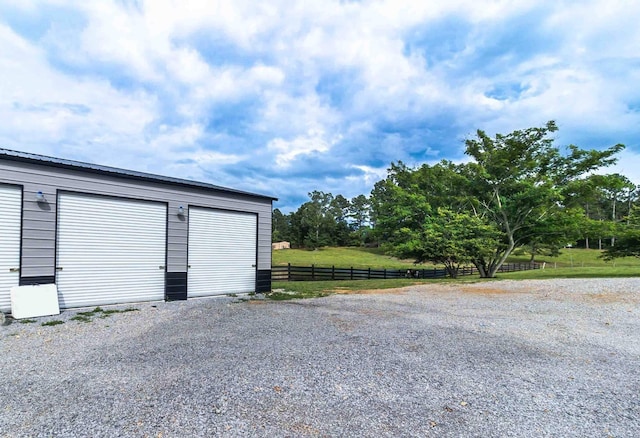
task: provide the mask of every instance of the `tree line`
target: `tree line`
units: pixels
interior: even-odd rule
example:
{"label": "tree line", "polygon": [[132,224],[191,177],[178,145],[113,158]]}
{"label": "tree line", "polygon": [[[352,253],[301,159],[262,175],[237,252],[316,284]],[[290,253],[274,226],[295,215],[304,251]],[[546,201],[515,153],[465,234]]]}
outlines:
{"label": "tree line", "polygon": [[465,152],[471,159],[468,163],[458,164],[445,160],[433,165],[410,167],[401,162],[391,163],[386,178],[376,183],[369,196],[361,195],[349,200],[341,195],[313,191],[297,211],[285,215],[276,208],[273,212],[273,241],[288,240],[295,247],[313,249],[323,246],[381,246],[387,253],[400,257],[443,264],[453,278],[463,264],[474,264],[483,277],[492,277],[513,251],[525,248],[533,260],[539,254],[552,255],[568,244],[591,248],[606,249],[605,257],[634,256],[634,242],[640,242],[640,210],[638,206],[638,189],[626,176],[615,173],[602,175],[600,170],[616,163],[616,155],[625,148],[621,143],[603,150],[585,150],[571,144],[563,151],[555,145],[552,135],[559,128],[551,121],[541,127],[533,127],[491,137],[481,130],[465,142]]}
{"label": "tree line", "polygon": [[272,214],[273,242],[288,241],[295,247],[311,249],[312,250],[324,246],[362,246],[372,242],[370,221],[371,209],[368,196],[360,195],[349,200],[341,195],[335,195],[318,191],[314,191],[309,194],[310,200],[301,205],[297,211],[285,215],[278,209],[274,209]]}

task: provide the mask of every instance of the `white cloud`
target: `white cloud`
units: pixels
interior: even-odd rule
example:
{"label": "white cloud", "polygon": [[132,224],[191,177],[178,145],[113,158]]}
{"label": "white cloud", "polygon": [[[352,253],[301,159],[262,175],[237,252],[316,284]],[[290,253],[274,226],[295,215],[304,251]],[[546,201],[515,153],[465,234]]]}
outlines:
{"label": "white cloud", "polygon": [[267,149],[276,153],[275,160],[275,164],[280,168],[285,168],[291,166],[292,162],[297,158],[304,155],[309,155],[315,152],[320,153],[325,153],[331,150],[332,146],[336,144],[341,138],[337,137],[328,139],[323,131],[318,131],[310,130],[306,135],[297,137],[291,140],[285,140],[281,138],[276,138],[268,142]]}
{"label": "white cloud", "polygon": [[619,154],[617,163],[609,167],[600,169],[597,173],[602,174],[607,174],[618,173],[626,176],[636,185],[640,186],[640,152],[628,149],[625,149]]}
{"label": "white cloud", "polygon": [[0,95],[4,96],[0,103],[0,118],[4,121],[0,126],[0,133],[6,146],[21,148],[27,147],[37,151],[55,154],[54,148],[66,143],[87,147],[112,146],[122,145],[125,140],[136,143],[147,124],[155,119],[155,98],[140,90],[127,95],[118,91],[102,78],[75,78],[55,70],[46,61],[45,53],[17,35],[4,25],[0,25],[0,45],[4,48],[0,55],[0,69],[2,76],[0,83]]}
{"label": "white cloud", "polygon": [[217,152],[205,151],[200,150],[197,154],[193,155],[193,159],[200,165],[211,165],[218,166],[223,165],[234,164],[238,163],[247,158],[246,156],[233,154],[225,154]]}
{"label": "white cloud", "polygon": [[[305,160],[318,160],[325,174],[320,181],[311,176],[302,190],[329,187],[338,192],[367,185],[380,176],[389,159],[411,162],[427,159],[424,149],[442,158],[459,157],[462,136],[479,128],[501,133],[557,119],[564,144],[574,142],[573,136],[604,146],[620,141],[640,149],[636,127],[640,125],[640,68],[640,31],[634,20],[640,15],[640,3],[622,0],[573,2],[486,0],[417,1],[383,0],[372,2],[315,1],[302,3],[217,0],[154,0],[135,2],[50,1],[6,3],[2,6],[26,21],[42,15],[42,6],[72,11],[73,21],[52,17],[44,35],[30,36],[11,27],[10,13],[0,19],[0,140],[3,146],[117,165],[198,178],[218,177],[232,186],[269,186],[240,172],[223,173],[225,166],[255,165],[269,175],[274,168],[284,173],[314,166]],[[431,43],[409,40],[416,34],[441,27],[447,19],[461,26]],[[277,182],[287,194],[302,189],[299,180]],[[505,35],[528,37],[516,47]],[[438,58],[433,52],[443,47],[451,48]],[[531,28],[517,28],[526,17]],[[327,176],[333,165],[340,177]]]}
{"label": "white cloud", "polygon": [[380,168],[375,168],[370,166],[362,165],[353,165],[352,168],[356,169],[362,172],[362,175],[358,175],[350,176],[345,179],[351,183],[356,184],[360,187],[367,187],[372,188],[376,182],[386,178],[387,174],[387,166]]}

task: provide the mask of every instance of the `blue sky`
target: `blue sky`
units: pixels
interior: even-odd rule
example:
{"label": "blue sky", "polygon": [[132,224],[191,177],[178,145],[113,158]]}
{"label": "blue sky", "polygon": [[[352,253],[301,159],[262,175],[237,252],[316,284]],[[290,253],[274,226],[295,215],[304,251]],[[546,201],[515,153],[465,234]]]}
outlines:
{"label": "blue sky", "polygon": [[601,149],[620,142],[628,145],[615,169],[640,183],[640,2],[633,0],[555,1],[502,1],[464,0],[434,1],[230,1],[52,1],[4,0],[0,6],[0,147],[196,180],[272,195],[280,199],[274,206],[290,212],[306,200],[308,191],[321,190],[350,197],[369,193],[374,182],[384,177],[390,162],[401,160],[410,164],[465,159],[463,142],[478,129],[504,133],[557,120],[557,144]]}

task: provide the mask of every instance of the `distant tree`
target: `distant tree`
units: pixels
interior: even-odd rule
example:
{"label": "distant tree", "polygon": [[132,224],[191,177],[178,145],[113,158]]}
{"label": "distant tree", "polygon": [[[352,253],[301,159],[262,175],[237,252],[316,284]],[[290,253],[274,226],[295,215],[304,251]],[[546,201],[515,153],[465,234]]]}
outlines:
{"label": "distant tree", "polygon": [[349,201],[348,217],[349,227],[351,231],[350,236],[350,245],[361,246],[367,244],[370,237],[370,206],[369,199],[364,195],[358,195]]}
{"label": "distant tree", "polygon": [[[626,177],[617,173],[606,175],[593,175],[591,179],[599,190],[603,198],[610,203],[610,220],[615,223],[619,220],[620,216],[619,205],[620,201],[627,201],[629,206],[631,202],[631,197],[636,188],[634,184]],[[611,246],[615,246],[615,236],[611,235]]]}
{"label": "distant tree", "polygon": [[[625,176],[618,174],[612,174],[604,175],[594,174],[585,178],[572,181],[563,188],[564,204],[573,207],[581,206],[585,211],[586,218],[600,222],[584,228],[583,236],[586,248],[590,248],[590,237],[598,238],[598,248],[602,250],[602,239],[606,237],[611,238],[611,244],[615,245],[615,235],[605,233],[612,233],[615,228],[615,224],[622,221],[624,217],[628,217],[630,209],[637,198],[637,187]],[[591,234],[595,232],[604,234]]]}
{"label": "distant tree", "polygon": [[319,191],[315,191],[309,194],[311,200],[303,204],[297,212],[300,216],[300,221],[304,234],[302,241],[303,246],[309,249],[315,249],[327,244],[325,231],[327,220],[327,211],[329,207],[330,199],[329,195]]}
{"label": "distant tree", "polygon": [[627,223],[620,227],[617,231],[619,236],[615,245],[608,248],[604,251],[603,256],[606,260],[612,260],[618,258],[631,256],[636,257],[640,257],[640,207],[634,206],[631,209],[627,218]]}
{"label": "distant tree", "polygon": [[586,216],[583,209],[579,208],[565,208],[563,214],[550,215],[546,217],[539,218],[527,227],[527,234],[523,236],[520,242],[521,247],[527,250],[530,255],[530,263],[535,262],[536,256],[541,255],[555,257],[559,255],[561,249],[581,238],[590,224],[589,220]]}
{"label": "distant tree", "polygon": [[333,223],[329,225],[328,233],[330,233],[329,244],[337,246],[348,246],[351,230],[348,221],[350,206],[350,201],[340,194],[338,194],[331,200],[328,214]]}
{"label": "distant tree", "polygon": [[599,233],[599,228],[595,226],[589,221],[602,219],[599,198],[600,200],[600,193],[593,176],[569,181],[562,189],[562,194],[564,201],[564,205],[568,208],[581,208],[585,212],[585,216],[588,222],[582,230],[580,238],[584,239],[585,248],[590,248],[590,237],[601,237]]}
{"label": "distant tree", "polygon": [[292,240],[298,246],[302,246],[308,249],[316,249],[323,246],[336,245],[346,245],[349,240],[350,231],[347,220],[349,208],[349,201],[341,195],[334,195],[320,191],[314,191],[309,194],[310,200],[301,205],[297,211],[290,217]]}
{"label": "distant tree", "polygon": [[272,242],[289,241],[291,240],[291,229],[290,216],[285,215],[277,208],[272,211]]}
{"label": "distant tree", "polygon": [[616,258],[631,256],[636,257],[640,257],[640,229],[634,229],[629,229],[621,234],[615,246],[607,248],[603,254],[606,260],[612,260]]}
{"label": "distant tree", "polygon": [[361,194],[351,199],[349,204],[348,217],[351,222],[353,230],[357,230],[360,229],[368,225],[370,217],[370,207],[369,200],[366,196]]}

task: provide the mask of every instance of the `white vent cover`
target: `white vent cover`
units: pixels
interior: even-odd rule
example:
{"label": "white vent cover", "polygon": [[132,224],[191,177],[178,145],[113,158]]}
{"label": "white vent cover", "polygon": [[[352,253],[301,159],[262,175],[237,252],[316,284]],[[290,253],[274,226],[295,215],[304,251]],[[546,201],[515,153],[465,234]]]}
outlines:
{"label": "white vent cover", "polygon": [[51,315],[56,315],[60,313],[59,309],[57,288],[55,284],[17,286],[11,287],[11,308],[12,316],[16,319],[28,318]]}

